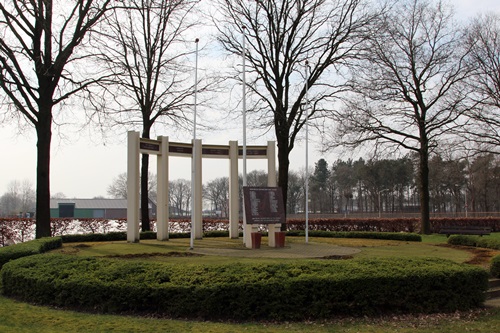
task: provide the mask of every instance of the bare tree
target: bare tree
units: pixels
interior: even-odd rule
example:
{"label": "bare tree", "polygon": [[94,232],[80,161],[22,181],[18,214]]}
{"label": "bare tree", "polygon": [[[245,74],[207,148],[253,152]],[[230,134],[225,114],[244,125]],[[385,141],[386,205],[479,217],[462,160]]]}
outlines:
{"label": "bare tree", "polygon": [[461,133],[468,143],[472,142],[476,144],[474,148],[482,152],[491,152],[496,154],[500,154],[500,43],[500,15],[489,14],[475,19],[467,29],[468,33],[467,43],[472,49],[470,59],[471,65],[475,66],[476,70],[469,82],[476,93],[472,96],[472,104],[476,107],[471,110],[470,116],[471,120],[466,129]]}
{"label": "bare tree", "polygon": [[0,6],[0,87],[4,94],[2,102],[6,106],[5,111],[10,113],[12,118],[17,114],[36,129],[37,137],[36,238],[51,236],[49,203],[50,195],[50,156],[53,119],[63,108],[64,102],[93,83],[95,78],[79,76],[76,67],[78,61],[85,60],[86,56],[77,50],[88,33],[108,10],[111,0],[75,0],[70,2],[54,0],[1,0]]}
{"label": "bare tree", "polygon": [[288,184],[288,193],[287,204],[286,209],[287,213],[296,213],[299,211],[304,211],[305,201],[304,202],[305,194],[305,172],[297,172],[291,171],[289,175]]}
{"label": "bare tree", "polygon": [[114,178],[112,183],[108,186],[107,190],[107,194],[111,196],[112,198],[121,199],[126,199],[127,197],[127,173],[121,173],[115,178]]}
{"label": "bare tree", "polygon": [[309,111],[309,119],[322,117],[329,110],[333,108],[332,104],[339,92],[346,88],[340,76],[343,66],[356,56],[359,44],[365,37],[370,29],[370,24],[375,16],[366,7],[367,1],[353,0],[260,0],[256,1],[238,0],[218,0],[220,12],[215,21],[219,34],[218,39],[227,52],[242,56],[245,42],[245,58],[248,63],[250,97],[248,111],[255,115],[255,124],[267,129],[274,128],[278,149],[278,185],[283,189],[283,197],[286,202],[288,187],[289,155],[294,147],[297,136],[307,120],[306,95],[308,91],[312,107]]}
{"label": "bare tree", "polygon": [[247,185],[250,186],[257,186],[264,187],[268,185],[268,173],[263,170],[253,170],[247,174]]}
{"label": "bare tree", "polygon": [[[199,0],[125,0],[126,9],[117,9],[109,19],[110,31],[102,31],[104,45],[107,55],[103,63],[115,76],[114,85],[107,95],[114,105],[108,103],[106,107],[115,122],[129,126],[138,125],[142,127],[141,138],[151,138],[155,125],[176,128],[191,127],[190,116],[194,101],[193,62],[188,63],[189,55],[194,53],[196,39],[186,40],[186,33],[195,33],[194,29],[199,19],[194,9]],[[141,218],[142,230],[149,230],[148,199],[148,183],[149,155],[143,153],[141,167]],[[201,93],[207,90],[208,86],[200,84],[197,91]]]}
{"label": "bare tree", "polygon": [[216,211],[220,211],[221,217],[229,217],[229,177],[222,177],[213,180],[207,183],[207,185],[203,187],[203,192],[205,199],[211,202],[211,207]]}
{"label": "bare tree", "polygon": [[10,216],[14,216],[18,214],[21,206],[20,190],[19,181],[13,181],[8,184],[8,188],[6,193],[0,198],[0,204],[5,215]]}
{"label": "bare tree", "polygon": [[365,59],[353,71],[353,91],[352,98],[343,111],[337,115],[338,127],[335,143],[349,147],[358,146],[366,142],[375,142],[377,147],[386,147],[392,154],[399,149],[405,149],[416,152],[419,156],[418,177],[418,187],[420,195],[421,217],[421,233],[430,233],[429,208],[429,154],[441,143],[446,140],[449,133],[458,126],[461,117],[467,109],[465,101],[468,91],[463,83],[470,73],[465,60],[468,50],[462,46],[464,36],[460,29],[454,24],[452,12],[442,1],[416,0],[403,0],[397,2],[384,16],[382,23],[367,42]]}
{"label": "bare tree", "polygon": [[[111,197],[119,199],[127,199],[127,175],[128,174],[124,173],[119,174],[107,188],[107,192]],[[148,178],[148,189],[149,197],[156,202],[156,194],[157,182],[156,175],[150,172],[149,171]]]}
{"label": "bare tree", "polygon": [[35,192],[32,184],[31,181],[26,179],[26,180],[22,181],[21,185],[20,186],[20,197],[21,201],[20,212],[24,217],[28,217],[28,213],[33,213],[35,209]]}
{"label": "bare tree", "polygon": [[183,179],[179,179],[169,183],[169,205],[175,210],[171,214],[178,216],[182,216],[189,212],[190,203],[191,195],[191,182],[187,180]]}

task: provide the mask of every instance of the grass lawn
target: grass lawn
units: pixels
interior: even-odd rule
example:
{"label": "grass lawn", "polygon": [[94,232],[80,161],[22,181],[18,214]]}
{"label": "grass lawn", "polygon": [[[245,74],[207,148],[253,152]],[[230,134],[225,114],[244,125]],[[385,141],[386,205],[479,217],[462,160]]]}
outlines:
{"label": "grass lawn", "polygon": [[[108,315],[88,314],[31,305],[0,297],[0,332],[158,332],[274,332],[278,333],[301,332],[438,332],[463,332],[468,331],[484,333],[498,332],[500,325],[500,309],[481,309],[473,312],[442,315],[420,316],[408,316],[384,318],[340,318],[325,322],[297,323],[230,323],[204,322]],[[56,251],[74,255],[109,256],[107,255],[129,255],[137,260],[183,261],[188,263],[213,263],[253,261],[309,260],[307,259],[272,259],[211,256],[141,256],[145,254],[189,252],[189,239],[172,239],[166,243],[153,240],[142,241],[137,244],[129,244],[125,242],[73,244],[65,244],[63,248]],[[424,236],[422,243],[375,240],[343,239],[310,238],[310,242],[325,243],[335,245],[360,248],[361,252],[355,254],[353,259],[372,257],[438,257],[463,262],[470,260],[472,254],[467,251],[442,246],[446,241],[446,237],[441,235]],[[242,248],[241,240],[232,240],[225,238],[207,238],[195,241],[195,247],[232,248]],[[288,237],[286,242],[304,242],[304,237]],[[500,238],[500,233],[487,237]]]}
{"label": "grass lawn", "polygon": [[407,333],[413,332],[426,333],[441,333],[471,332],[488,333],[497,332],[500,325],[500,309],[458,314],[413,317],[411,316],[371,319],[349,318],[333,320],[329,322],[291,323],[217,323],[175,320],[142,318],[122,316],[87,314],[53,309],[25,304],[0,297],[0,332],[7,333],[33,332],[42,333],[95,332],[175,332],[208,333],[253,332],[257,333],[264,332],[272,333],[311,332],[319,333],[328,332],[360,332],[367,333],[371,332],[384,333],[400,332]]}

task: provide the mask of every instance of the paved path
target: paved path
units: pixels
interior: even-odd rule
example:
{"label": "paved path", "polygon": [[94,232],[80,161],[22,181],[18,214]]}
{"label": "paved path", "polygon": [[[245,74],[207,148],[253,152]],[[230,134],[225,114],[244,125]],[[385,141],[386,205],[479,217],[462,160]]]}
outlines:
{"label": "paved path", "polygon": [[271,248],[266,245],[262,245],[260,249],[237,248],[229,248],[195,247],[192,253],[211,255],[262,258],[318,258],[333,257],[331,258],[350,256],[360,252],[360,250],[355,248],[337,246],[335,245],[315,243],[291,243],[282,248]]}

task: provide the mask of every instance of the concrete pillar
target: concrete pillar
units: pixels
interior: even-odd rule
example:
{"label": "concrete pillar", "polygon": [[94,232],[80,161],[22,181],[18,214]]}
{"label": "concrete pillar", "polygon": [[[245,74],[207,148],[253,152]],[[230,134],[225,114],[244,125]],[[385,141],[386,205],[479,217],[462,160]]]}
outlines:
{"label": "concrete pillar", "polygon": [[[276,162],[275,141],[268,141],[267,151],[268,171],[268,187],[276,187],[277,183],[276,170]],[[268,245],[271,247],[276,247],[275,237],[275,233],[281,231],[281,224],[268,224]]]}
{"label": "concrete pillar", "polygon": [[258,225],[244,223],[243,227],[244,229],[244,243],[246,248],[252,248],[252,241],[251,234],[254,232],[258,232]]}
{"label": "concrete pillar", "polygon": [[140,137],[138,132],[130,131],[128,132],[127,171],[127,242],[139,242],[140,237],[139,228],[139,145]]}
{"label": "concrete pillar", "polygon": [[161,141],[159,154],[157,157],[157,224],[157,240],[164,241],[169,239],[169,190],[168,186],[169,180],[168,170],[169,166],[169,138],[160,136],[157,140]]}
{"label": "concrete pillar", "polygon": [[238,141],[229,141],[229,161],[230,165],[229,172],[229,238],[235,239],[239,237],[239,229],[238,231],[239,223],[239,188],[238,165]]}

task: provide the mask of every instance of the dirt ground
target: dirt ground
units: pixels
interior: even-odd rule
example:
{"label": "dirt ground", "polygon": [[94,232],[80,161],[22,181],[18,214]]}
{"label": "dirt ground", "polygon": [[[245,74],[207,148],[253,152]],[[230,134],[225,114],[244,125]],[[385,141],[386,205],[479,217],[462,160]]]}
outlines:
{"label": "dirt ground", "polygon": [[471,259],[469,259],[466,263],[483,267],[488,268],[490,264],[491,258],[499,254],[500,254],[499,250],[480,248],[464,246],[452,245],[444,244],[438,246],[442,246],[449,247],[464,250],[469,252],[473,255]]}

